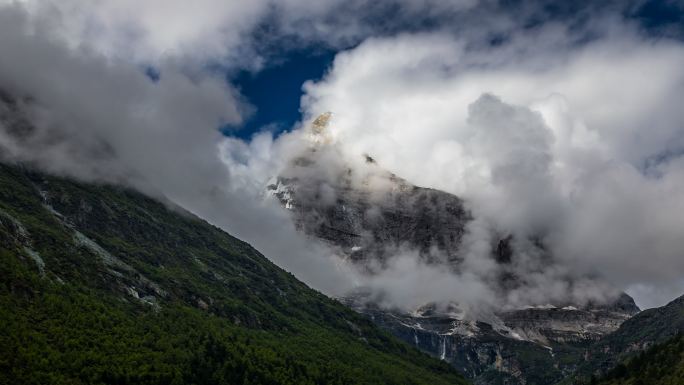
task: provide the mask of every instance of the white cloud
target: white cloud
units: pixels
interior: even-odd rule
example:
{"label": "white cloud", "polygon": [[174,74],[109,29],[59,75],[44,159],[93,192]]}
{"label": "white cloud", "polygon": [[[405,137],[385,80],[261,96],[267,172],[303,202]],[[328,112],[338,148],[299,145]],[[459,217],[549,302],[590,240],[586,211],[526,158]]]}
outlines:
{"label": "white cloud", "polygon": [[[28,17],[19,7],[0,8],[0,46],[4,55],[0,65],[0,89],[15,98],[18,104],[12,108],[0,102],[0,144],[2,159],[29,162],[51,172],[83,179],[127,184],[154,195],[161,195],[249,242],[284,267],[315,287],[328,293],[340,293],[351,286],[345,274],[336,267],[333,253],[329,249],[298,234],[290,220],[275,202],[263,200],[236,170],[227,168],[221,158],[221,151],[232,142],[218,131],[219,125],[239,122],[241,106],[232,89],[223,79],[177,67],[173,61],[160,63],[163,74],[157,83],[148,79],[137,66],[116,58],[109,58],[91,50],[67,48],[42,31],[30,32]],[[26,131],[16,134],[17,125],[7,121],[23,115],[31,123]],[[261,141],[255,140],[250,146],[258,150]],[[262,142],[268,152],[268,139]]]}
{"label": "white cloud", "polygon": [[669,159],[646,173],[643,166],[661,154],[680,153],[684,145],[683,111],[678,104],[684,92],[684,46],[674,41],[644,41],[627,29],[616,27],[601,40],[567,49],[567,36],[560,35],[559,50],[549,49],[558,35],[519,36],[511,46],[544,47],[540,50],[530,48],[519,54],[507,47],[482,50],[462,50],[463,43],[443,35],[407,35],[384,39],[370,39],[354,50],[339,54],[327,79],[306,85],[305,110],[311,117],[323,111],[334,111],[333,134],[350,157],[366,153],[372,155],[381,165],[419,185],[442,189],[466,198],[476,213],[502,231],[544,236],[567,274],[576,277],[599,275],[617,287],[626,288],[636,284],[658,286],[680,281],[684,270],[681,209],[684,199],[681,159]]}
{"label": "white cloud", "polygon": [[[538,11],[531,6],[509,14],[490,1],[394,1],[379,7],[375,2],[237,1],[157,1],[101,0],[92,2],[27,0],[0,5],[0,87],[27,101],[21,108],[31,118],[36,130],[21,141],[0,131],[0,144],[11,158],[35,162],[50,171],[91,179],[122,182],[157,191],[250,243],[312,286],[337,295],[355,284],[368,284],[403,305],[454,297],[464,304],[522,305],[526,301],[560,300],[570,292],[575,299],[596,299],[612,287],[631,288],[647,306],[666,301],[680,283],[684,265],[681,236],[684,180],[682,159],[684,111],[680,107],[684,84],[684,49],[680,42],[645,40],[613,19],[597,17],[589,25],[601,36],[588,43],[560,23],[524,31],[517,27]],[[235,90],[206,66],[214,63],[226,68],[259,68],[267,59],[256,37],[303,47],[316,43],[342,47],[364,40],[362,45],[337,55],[332,70],[322,82],[307,85],[302,107],[308,120],[324,111],[334,111],[332,135],[341,153],[324,154],[330,166],[370,153],[382,166],[416,184],[442,189],[466,198],[477,219],[469,226],[464,245],[464,270],[458,275],[416,262],[407,250],[383,276],[363,277],[338,265],[333,250],[296,232],[287,215],[271,201],[263,199],[263,186],[284,167],[285,161],[306,146],[301,129],[274,139],[266,133],[248,143],[220,136],[218,124],[241,121],[245,105]],[[543,236],[555,257],[555,264],[545,265],[538,249],[524,242],[514,245],[518,256],[511,272],[524,275],[528,284],[501,297],[489,284],[500,270],[489,258],[493,231]],[[430,23],[440,32],[395,34],[403,27]],[[161,70],[161,78],[154,84],[140,70],[149,63]],[[494,36],[503,38],[500,45],[482,45]],[[606,284],[585,278],[600,275]],[[393,9],[392,18],[378,18]]]}
{"label": "white cloud", "polygon": [[428,0],[394,0],[379,6],[370,0],[356,0],[352,1],[330,0],[315,2],[304,0],[197,0],[192,2],[177,0],[99,0],[86,2],[78,0],[0,0],[0,4],[20,4],[27,9],[32,21],[32,28],[43,29],[72,48],[85,46],[109,57],[122,58],[140,63],[155,64],[162,58],[173,57],[197,66],[211,62],[221,65],[258,69],[266,60],[258,50],[253,33],[261,28],[267,29],[260,35],[261,39],[281,40],[281,44],[293,38],[301,42],[316,42],[328,45],[348,45],[359,41],[368,35],[393,26],[382,17],[378,23],[357,16],[364,13],[376,18],[387,8],[395,12],[393,19],[398,24],[413,19],[468,10],[478,4],[477,0],[454,0],[450,1]]}

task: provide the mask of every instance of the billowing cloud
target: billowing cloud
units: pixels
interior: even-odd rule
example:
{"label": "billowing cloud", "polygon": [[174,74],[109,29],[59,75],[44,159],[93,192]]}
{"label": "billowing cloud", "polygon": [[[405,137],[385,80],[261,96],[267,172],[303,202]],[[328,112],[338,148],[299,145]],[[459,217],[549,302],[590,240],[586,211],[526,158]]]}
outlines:
{"label": "billowing cloud", "polygon": [[157,82],[149,79],[140,68],[120,59],[110,58],[88,49],[74,49],[66,47],[44,31],[32,31],[28,14],[19,7],[0,9],[0,45],[4,54],[0,64],[0,91],[10,97],[0,103],[0,155],[3,160],[27,162],[51,172],[90,181],[122,183],[171,200],[237,236],[250,242],[275,261],[318,289],[331,293],[340,293],[352,285],[334,264],[333,253],[324,246],[298,235],[292,223],[275,202],[264,200],[237,174],[234,179],[219,155],[229,140],[218,129],[221,125],[240,122],[242,106],[234,91],[223,79],[177,67],[171,62],[160,63],[163,73]]}
{"label": "billowing cloud", "polygon": [[[311,2],[304,0],[260,0],[246,1],[200,0],[191,2],[156,0],[137,1],[133,0],[101,0],[90,2],[75,0],[0,0],[0,4],[21,4],[28,12],[32,29],[42,29],[72,48],[86,47],[109,57],[123,58],[141,63],[156,64],[160,58],[172,58],[197,65],[204,65],[208,62],[222,66],[259,69],[264,63],[264,56],[273,44],[290,46],[293,39],[300,43],[314,43],[332,46],[348,46],[356,43],[371,34],[394,30],[412,20],[420,24],[427,18],[445,17],[456,12],[468,10],[479,3],[475,0],[461,0],[445,1],[431,0],[409,1],[395,0],[379,4],[368,0]],[[393,14],[392,18],[386,18],[388,12]]]}
{"label": "billowing cloud", "polygon": [[[683,111],[680,107],[684,84],[684,47],[678,41],[647,39],[622,21],[584,4],[553,15],[537,3],[513,10],[496,1],[361,1],[200,1],[196,2],[104,0],[85,3],[73,0],[0,2],[0,88],[14,100],[0,106],[0,143],[4,159],[27,161],[53,172],[90,180],[124,183],[174,201],[250,243],[310,285],[337,296],[356,286],[370,287],[392,304],[411,308],[429,301],[456,301],[472,312],[477,306],[520,306],[547,301],[590,300],[629,288],[645,306],[661,304],[680,289],[684,223],[677,214],[684,204]],[[413,183],[454,193],[465,199],[473,216],[463,243],[463,263],[458,272],[419,261],[413,250],[400,250],[381,275],[367,276],[344,264],[331,247],[297,232],[286,211],[264,193],[267,183],[310,144],[305,124],[324,111],[333,111],[330,152],[320,154],[323,175],[371,154],[379,165]],[[321,82],[307,84],[302,102],[303,124],[277,137],[265,132],[248,141],[222,136],[217,128],[226,124],[239,125],[249,105],[225,80],[225,70],[262,68],[274,50],[315,46],[354,47],[338,54],[330,71]],[[491,284],[502,271],[490,258],[494,234],[516,234],[515,263],[505,272],[525,277],[525,285],[503,294]],[[150,64],[161,74],[153,81],[143,71]],[[541,239],[547,249],[540,249],[530,238]],[[24,116],[28,125],[14,120]]]}
{"label": "billowing cloud", "polygon": [[[370,39],[354,50],[338,55],[331,73],[322,82],[308,84],[304,105],[311,116],[324,111],[335,111],[332,134],[351,157],[370,153],[382,166],[416,184],[446,190],[466,199],[476,216],[498,231],[544,238],[566,276],[598,276],[617,287],[679,285],[684,271],[682,232],[684,222],[677,213],[684,202],[681,153],[684,145],[683,114],[678,101],[684,90],[684,72],[678,64],[684,60],[684,46],[672,41],[649,42],[616,24],[598,41],[568,49],[566,36],[542,34],[532,39],[521,35],[512,45],[530,47],[520,54],[509,48],[464,51],[464,44],[445,35],[406,35],[388,39]],[[559,276],[548,275],[547,290]],[[547,48],[560,37],[559,50]]]}

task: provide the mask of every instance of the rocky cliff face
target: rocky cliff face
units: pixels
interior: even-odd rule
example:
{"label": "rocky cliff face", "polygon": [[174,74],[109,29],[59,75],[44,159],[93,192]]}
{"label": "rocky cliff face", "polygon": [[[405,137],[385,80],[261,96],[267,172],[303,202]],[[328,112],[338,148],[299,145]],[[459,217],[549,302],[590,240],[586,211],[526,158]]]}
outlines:
{"label": "rocky cliff face", "polygon": [[385,309],[356,297],[345,298],[344,302],[396,336],[422,350],[451,364],[477,383],[488,384],[494,381],[509,384],[553,384],[574,373],[583,359],[587,348],[618,328],[623,322],[639,311],[631,298],[624,294],[613,304],[579,309],[571,306],[561,308],[551,306],[505,311],[489,315],[480,320],[463,319],[457,314],[439,311],[434,306],[426,306],[411,313],[395,309],[391,310]]}
{"label": "rocky cliff face", "polygon": [[372,192],[354,187],[351,179],[342,179],[340,184],[335,186],[318,180],[314,185],[304,184],[297,178],[278,178],[268,188],[292,214],[300,229],[338,247],[352,260],[360,262],[374,260],[382,262],[396,249],[406,246],[417,249],[427,261],[434,259],[438,250],[450,260],[458,259],[458,248],[468,216],[461,200],[457,197],[437,190],[413,186],[388,172],[373,176],[387,183],[387,188]]}
{"label": "rocky cliff face", "polygon": [[[325,241],[371,275],[378,271],[401,248],[416,250],[423,262],[458,271],[462,259],[459,252],[467,224],[472,219],[460,198],[442,191],[418,187],[384,170],[369,156],[352,165],[340,161],[324,134],[329,116],[314,122],[312,146],[299,156],[268,186],[268,190],[292,213],[292,217],[300,230]],[[625,294],[608,304],[579,304],[567,303],[503,310],[465,317],[456,305],[446,308],[429,304],[410,312],[403,310],[381,308],[361,292],[342,299],[347,304],[405,341],[432,355],[450,363],[477,383],[536,384],[555,383],[574,371],[588,346],[619,327],[624,321],[639,311],[631,298]],[[515,257],[512,247],[513,235],[502,234],[491,246],[491,259],[501,266],[497,289],[505,295],[506,290],[519,284],[525,279],[508,272],[507,267]],[[548,260],[543,245],[538,245],[542,257]]]}
{"label": "rocky cliff face", "polygon": [[418,251],[426,261],[434,260],[439,251],[442,259],[453,260],[458,259],[458,249],[469,217],[460,198],[438,190],[418,187],[383,169],[367,154],[352,165],[344,162],[338,148],[330,145],[331,140],[326,129],[331,114],[323,114],[314,121],[310,133],[310,146],[294,159],[268,186],[269,192],[278,198],[285,208],[290,210],[297,225],[303,232],[313,235],[341,249],[342,253],[357,262],[382,262],[397,249],[407,245]]}

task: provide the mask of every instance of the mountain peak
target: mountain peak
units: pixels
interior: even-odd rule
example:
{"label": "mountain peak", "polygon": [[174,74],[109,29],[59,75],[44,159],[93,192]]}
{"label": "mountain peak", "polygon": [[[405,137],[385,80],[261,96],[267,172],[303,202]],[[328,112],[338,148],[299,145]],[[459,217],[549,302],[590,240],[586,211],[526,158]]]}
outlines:
{"label": "mountain peak", "polygon": [[324,112],[314,119],[310,126],[310,140],[315,144],[328,144],[332,142],[332,138],[328,129],[332,116],[332,112]]}
{"label": "mountain peak", "polygon": [[[370,154],[364,154],[356,161],[346,161],[338,145],[326,139],[331,115],[325,114],[314,120],[311,130],[315,135],[317,147],[297,156],[268,189],[289,212],[298,230],[328,244],[372,282],[375,278],[382,280],[384,274],[401,255],[409,255],[417,266],[428,266],[458,282],[464,267],[463,242],[473,218],[462,199],[444,191],[416,186],[385,169]],[[595,301],[551,300],[546,307],[534,302],[520,308],[499,309],[483,302],[475,309],[464,306],[446,293],[437,293],[442,302],[427,301],[416,308],[396,307],[381,288],[368,289],[361,287],[341,300],[403,340],[451,364],[472,378],[479,378],[496,367],[496,376],[507,375],[518,376],[516,384],[529,380],[521,368],[533,364],[525,359],[527,353],[553,368],[542,381],[558,380],[564,371],[573,370],[562,362],[577,360],[582,347],[617,329],[621,323],[639,311],[632,298],[623,294],[606,303]],[[513,270],[521,257],[529,262],[530,255],[518,255],[516,247],[522,240],[511,234],[495,234],[491,240],[489,260],[493,261],[495,269],[486,283],[496,295],[505,298],[513,291],[527,284],[528,278]],[[527,240],[541,258],[540,269],[553,268],[553,257],[539,240]],[[411,294],[409,286],[402,291]]]}

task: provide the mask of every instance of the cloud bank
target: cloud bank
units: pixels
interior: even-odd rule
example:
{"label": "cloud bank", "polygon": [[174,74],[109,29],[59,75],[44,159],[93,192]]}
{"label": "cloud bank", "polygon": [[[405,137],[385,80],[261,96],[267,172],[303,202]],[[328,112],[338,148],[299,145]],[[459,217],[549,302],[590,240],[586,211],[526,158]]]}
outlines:
{"label": "cloud bank", "polygon": [[[464,43],[444,35],[406,35],[388,39],[369,39],[354,50],[340,54],[327,78],[320,82],[307,84],[304,106],[311,116],[323,111],[335,111],[332,134],[348,154],[372,154],[379,164],[418,185],[437,188],[465,197],[475,215],[490,227],[506,233],[542,237],[567,274],[575,276],[600,276],[617,287],[632,288],[637,295],[640,285],[680,287],[684,268],[682,232],[684,221],[678,214],[683,204],[682,153],[684,146],[683,114],[678,101],[684,90],[684,73],[678,63],[684,61],[684,47],[676,41],[646,41],[629,30],[616,25],[597,41],[569,49],[560,41],[561,50],[548,49],[559,36],[552,31],[532,37],[523,36],[510,44],[529,47],[519,54],[509,49],[463,50]],[[551,288],[555,280],[552,274],[545,286]]]}
{"label": "cloud bank", "polygon": [[352,286],[335,265],[331,251],[298,235],[291,221],[275,202],[262,199],[247,183],[231,176],[230,170],[220,158],[221,150],[227,140],[217,128],[228,123],[240,123],[242,105],[236,93],[222,78],[176,66],[173,60],[159,64],[163,74],[157,82],[151,81],[140,68],[128,62],[86,49],[67,48],[57,39],[40,31],[32,31],[29,15],[21,7],[0,8],[0,45],[4,53],[0,66],[0,88],[9,100],[0,104],[0,146],[3,160],[29,162],[50,172],[90,181],[126,184],[156,196],[163,196],[245,240],[311,285],[328,293],[337,293]]}
{"label": "cloud bank", "polygon": [[[0,89],[10,97],[0,105],[0,145],[4,159],[33,163],[51,172],[101,182],[125,183],[153,194],[162,195],[245,240],[313,287],[335,296],[361,285],[388,293],[391,304],[412,307],[431,301],[456,301],[471,309],[479,304],[520,306],[569,299],[587,300],[627,288],[644,307],[661,304],[682,292],[684,222],[678,214],[684,206],[684,111],[680,108],[684,85],[684,47],[679,40],[645,38],[636,27],[615,16],[612,2],[601,13],[586,4],[568,20],[553,19],[541,2],[512,11],[494,1],[393,1],[380,5],[365,1],[315,3],[294,0],[239,2],[202,1],[193,3],[147,1],[51,2],[29,0],[0,3]],[[410,250],[400,252],[384,274],[369,277],[344,264],[333,249],[296,231],[286,211],[263,193],[270,179],[309,144],[305,127],[316,115],[333,110],[329,131],[336,151],[329,164],[353,163],[368,153],[383,167],[417,185],[445,190],[465,199],[474,217],[464,240],[462,269],[459,274],[417,261]],[[263,132],[249,141],[221,136],[217,128],[227,124],[238,126],[250,106],[226,80],[224,71],[263,68],[277,50],[314,44],[343,47],[323,81],[306,84],[302,101],[303,123],[278,136]],[[490,258],[493,233],[541,238],[555,262],[547,266],[537,247],[523,242],[513,245],[517,256],[512,272],[526,277],[527,285],[502,297],[487,282],[498,270]],[[162,75],[154,81],[144,73],[151,65]],[[529,28],[530,20],[551,20]]]}

